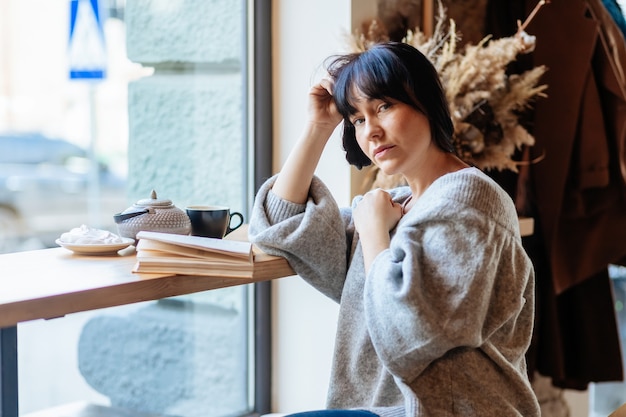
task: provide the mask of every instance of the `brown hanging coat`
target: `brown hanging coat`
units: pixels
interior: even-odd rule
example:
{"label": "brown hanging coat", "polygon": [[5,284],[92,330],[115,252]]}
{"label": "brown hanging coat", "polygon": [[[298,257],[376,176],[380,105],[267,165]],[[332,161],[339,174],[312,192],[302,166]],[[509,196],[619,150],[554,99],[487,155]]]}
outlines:
{"label": "brown hanging coat", "polygon": [[[553,0],[541,9],[527,29],[528,33],[537,37],[536,49],[532,55],[533,65],[545,65],[549,68],[542,81],[548,84],[548,98],[536,102],[530,128],[537,142],[532,148],[530,160],[543,155],[542,161],[530,166],[527,199],[536,221],[535,235],[527,239],[525,245],[537,268],[537,321],[534,342],[528,355],[530,368],[536,367],[539,372],[552,378],[555,385],[567,388],[586,389],[588,382],[622,380],[621,353],[607,264],[620,262],[626,255],[626,81],[623,70],[626,66],[626,43],[620,31],[600,0]],[[516,29],[513,17],[523,20],[538,2],[529,0],[503,2],[492,0],[489,5],[492,32],[496,36],[510,36]],[[526,14],[514,16],[522,10]]]}

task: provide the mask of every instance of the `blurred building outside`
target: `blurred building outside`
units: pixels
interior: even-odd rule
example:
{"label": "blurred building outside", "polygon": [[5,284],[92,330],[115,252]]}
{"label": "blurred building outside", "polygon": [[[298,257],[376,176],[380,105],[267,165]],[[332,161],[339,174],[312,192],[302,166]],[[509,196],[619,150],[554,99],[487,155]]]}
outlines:
{"label": "blurred building outside", "polygon": [[[129,82],[151,73],[151,69],[130,62],[126,56],[124,21],[115,16],[123,16],[123,3],[115,0],[100,1],[103,16],[102,25],[106,50],[106,77],[97,81],[71,80],[69,76],[70,64],[69,57],[70,0],[1,0],[0,5],[0,134],[35,134],[64,139],[88,151],[93,150],[96,159],[95,164],[102,164],[116,177],[125,179],[127,174],[128,123],[127,88]],[[69,200],[66,207],[55,204],[54,195],[41,195],[41,201],[28,201],[37,208],[27,214],[31,217],[24,219],[35,230],[13,250],[32,249],[50,245],[49,236],[44,243],[35,234],[60,221],[66,227],[72,224],[77,227],[86,222],[92,227],[112,228],[113,223],[102,221],[115,213],[86,213],[81,217],[72,212]],[[128,206],[123,188],[117,195],[117,203],[106,207],[107,212],[116,207],[119,212]],[[70,219],[60,220],[69,212],[77,218],[73,224]],[[90,194],[81,196],[86,199],[94,197]],[[98,207],[90,206],[90,210],[99,211]],[[56,207],[58,211],[49,210]]]}

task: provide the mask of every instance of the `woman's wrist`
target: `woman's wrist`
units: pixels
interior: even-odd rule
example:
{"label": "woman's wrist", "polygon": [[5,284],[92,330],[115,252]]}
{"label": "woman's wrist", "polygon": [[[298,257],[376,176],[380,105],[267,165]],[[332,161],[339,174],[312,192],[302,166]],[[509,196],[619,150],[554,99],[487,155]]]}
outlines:
{"label": "woman's wrist", "polygon": [[339,124],[333,125],[332,123],[309,121],[305,126],[303,138],[313,138],[317,142],[322,140],[324,144],[328,141]]}

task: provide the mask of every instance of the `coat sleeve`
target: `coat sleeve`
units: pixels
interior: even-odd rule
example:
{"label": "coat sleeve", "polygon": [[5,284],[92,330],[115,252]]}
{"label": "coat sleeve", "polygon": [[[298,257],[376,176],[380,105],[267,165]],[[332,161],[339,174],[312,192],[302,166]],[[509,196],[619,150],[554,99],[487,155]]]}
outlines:
{"label": "coat sleeve", "polygon": [[478,217],[464,220],[454,217],[436,216],[438,218],[412,224],[400,224],[389,248],[376,257],[366,279],[364,300],[366,319],[373,343],[378,355],[392,374],[405,381],[412,381],[434,361],[453,349],[460,347],[479,347],[499,328],[516,318],[524,304],[523,295],[527,277],[531,268],[523,250],[514,235],[491,221]]}
{"label": "coat sleeve", "polygon": [[249,226],[249,237],[250,241],[269,254],[285,257],[296,273],[331,299],[339,302],[346,274],[349,252],[349,242],[351,233],[347,232],[346,225],[351,222],[349,212],[340,211],[329,190],[318,178],[314,177],[309,193],[309,198],[305,204],[296,204],[279,198],[270,190],[276,178],[272,177],[263,184],[256,196]]}

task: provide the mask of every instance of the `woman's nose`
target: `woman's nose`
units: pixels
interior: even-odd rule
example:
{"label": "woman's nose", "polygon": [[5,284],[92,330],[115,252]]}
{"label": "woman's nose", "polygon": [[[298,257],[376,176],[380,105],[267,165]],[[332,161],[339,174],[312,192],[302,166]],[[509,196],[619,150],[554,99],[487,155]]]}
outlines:
{"label": "woman's nose", "polygon": [[381,128],[376,118],[372,118],[370,119],[366,119],[365,124],[365,134],[366,138],[370,140],[375,139],[379,137],[381,132]]}

